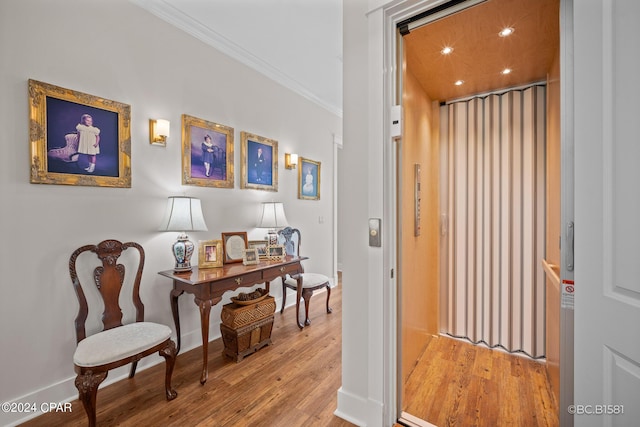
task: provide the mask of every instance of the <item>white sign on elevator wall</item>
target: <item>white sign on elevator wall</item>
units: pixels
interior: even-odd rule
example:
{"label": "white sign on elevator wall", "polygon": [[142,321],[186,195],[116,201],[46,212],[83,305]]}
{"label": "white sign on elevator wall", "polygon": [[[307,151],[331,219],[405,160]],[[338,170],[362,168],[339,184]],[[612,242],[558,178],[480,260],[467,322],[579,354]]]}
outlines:
{"label": "white sign on elevator wall", "polygon": [[573,280],[563,280],[562,283],[561,304],[561,308],[567,308],[573,310],[574,308],[575,284]]}

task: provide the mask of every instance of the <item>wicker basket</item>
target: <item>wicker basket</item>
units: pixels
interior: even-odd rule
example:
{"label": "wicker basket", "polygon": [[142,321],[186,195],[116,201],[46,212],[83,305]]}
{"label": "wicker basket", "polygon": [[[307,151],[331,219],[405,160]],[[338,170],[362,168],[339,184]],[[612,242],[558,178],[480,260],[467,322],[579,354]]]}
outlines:
{"label": "wicker basket", "polygon": [[266,298],[251,305],[239,305],[234,303],[224,304],[221,314],[221,323],[220,328],[225,348],[224,347],[223,353],[238,362],[248,355],[271,343],[271,335],[276,305],[274,297],[268,296]]}
{"label": "wicker basket", "polygon": [[233,329],[221,324],[220,327],[224,345],[223,353],[237,362],[239,362],[246,356],[255,352],[263,347],[271,344],[271,335],[274,318],[272,314],[269,318],[265,318],[250,325],[245,326],[238,329]]}
{"label": "wicker basket", "polygon": [[235,329],[248,325],[273,315],[276,307],[275,299],[272,296],[268,296],[252,305],[240,305],[233,303],[231,303],[224,305],[221,313],[221,323],[230,328]]}

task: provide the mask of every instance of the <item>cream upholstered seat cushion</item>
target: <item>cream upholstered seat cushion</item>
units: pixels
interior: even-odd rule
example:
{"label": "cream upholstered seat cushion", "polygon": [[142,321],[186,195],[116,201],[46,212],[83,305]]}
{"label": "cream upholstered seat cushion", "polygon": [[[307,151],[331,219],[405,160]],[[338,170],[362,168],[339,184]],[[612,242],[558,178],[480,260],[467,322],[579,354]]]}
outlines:
{"label": "cream upholstered seat cushion", "polygon": [[[305,288],[315,287],[329,282],[329,278],[325,275],[314,273],[302,273],[302,287]],[[286,278],[285,283],[289,284],[295,287],[298,284],[294,278]]]}
{"label": "cream upholstered seat cushion", "polygon": [[132,356],[161,343],[171,336],[171,330],[168,326],[149,322],[136,322],[100,332],[86,338],[78,343],[74,356],[74,364],[83,367],[99,366]]}

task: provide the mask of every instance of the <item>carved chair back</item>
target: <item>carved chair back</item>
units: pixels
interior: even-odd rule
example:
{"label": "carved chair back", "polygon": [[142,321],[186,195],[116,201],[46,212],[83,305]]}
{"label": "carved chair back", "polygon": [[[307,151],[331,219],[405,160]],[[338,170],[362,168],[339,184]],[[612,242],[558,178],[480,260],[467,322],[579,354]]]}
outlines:
{"label": "carved chair back", "polygon": [[280,244],[284,245],[286,255],[290,255],[299,256],[299,250],[301,243],[301,234],[299,230],[295,228],[290,227],[286,227],[283,229],[278,231],[278,240]]}
{"label": "carved chair back", "polygon": [[136,311],[135,322],[144,322],[144,306],[140,298],[139,291],[145,257],[143,248],[138,244],[134,242],[123,243],[116,240],[105,240],[96,245],[86,245],[74,251],[70,258],[69,265],[69,271],[79,304],[79,308],[75,323],[77,343],[86,338],[86,331],[85,326],[89,312],[89,308],[83,287],[80,282],[76,264],[79,255],[85,252],[91,252],[96,254],[101,263],[93,271],[92,279],[104,303],[104,308],[102,319],[104,330],[122,326],[123,313],[119,303],[121,290],[122,290],[125,276],[125,265],[117,263],[121,253],[129,248],[135,248],[139,254],[132,292],[132,301]]}

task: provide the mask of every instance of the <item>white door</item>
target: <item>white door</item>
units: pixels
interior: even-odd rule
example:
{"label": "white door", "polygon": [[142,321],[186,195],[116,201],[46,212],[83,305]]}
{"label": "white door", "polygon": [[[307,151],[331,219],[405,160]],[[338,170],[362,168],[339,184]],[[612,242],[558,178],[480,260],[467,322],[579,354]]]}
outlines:
{"label": "white door", "polygon": [[575,411],[574,421],[576,426],[637,426],[640,420],[640,2],[636,0],[577,0],[573,2],[574,20],[575,243],[575,382],[574,405],[560,411]]}

